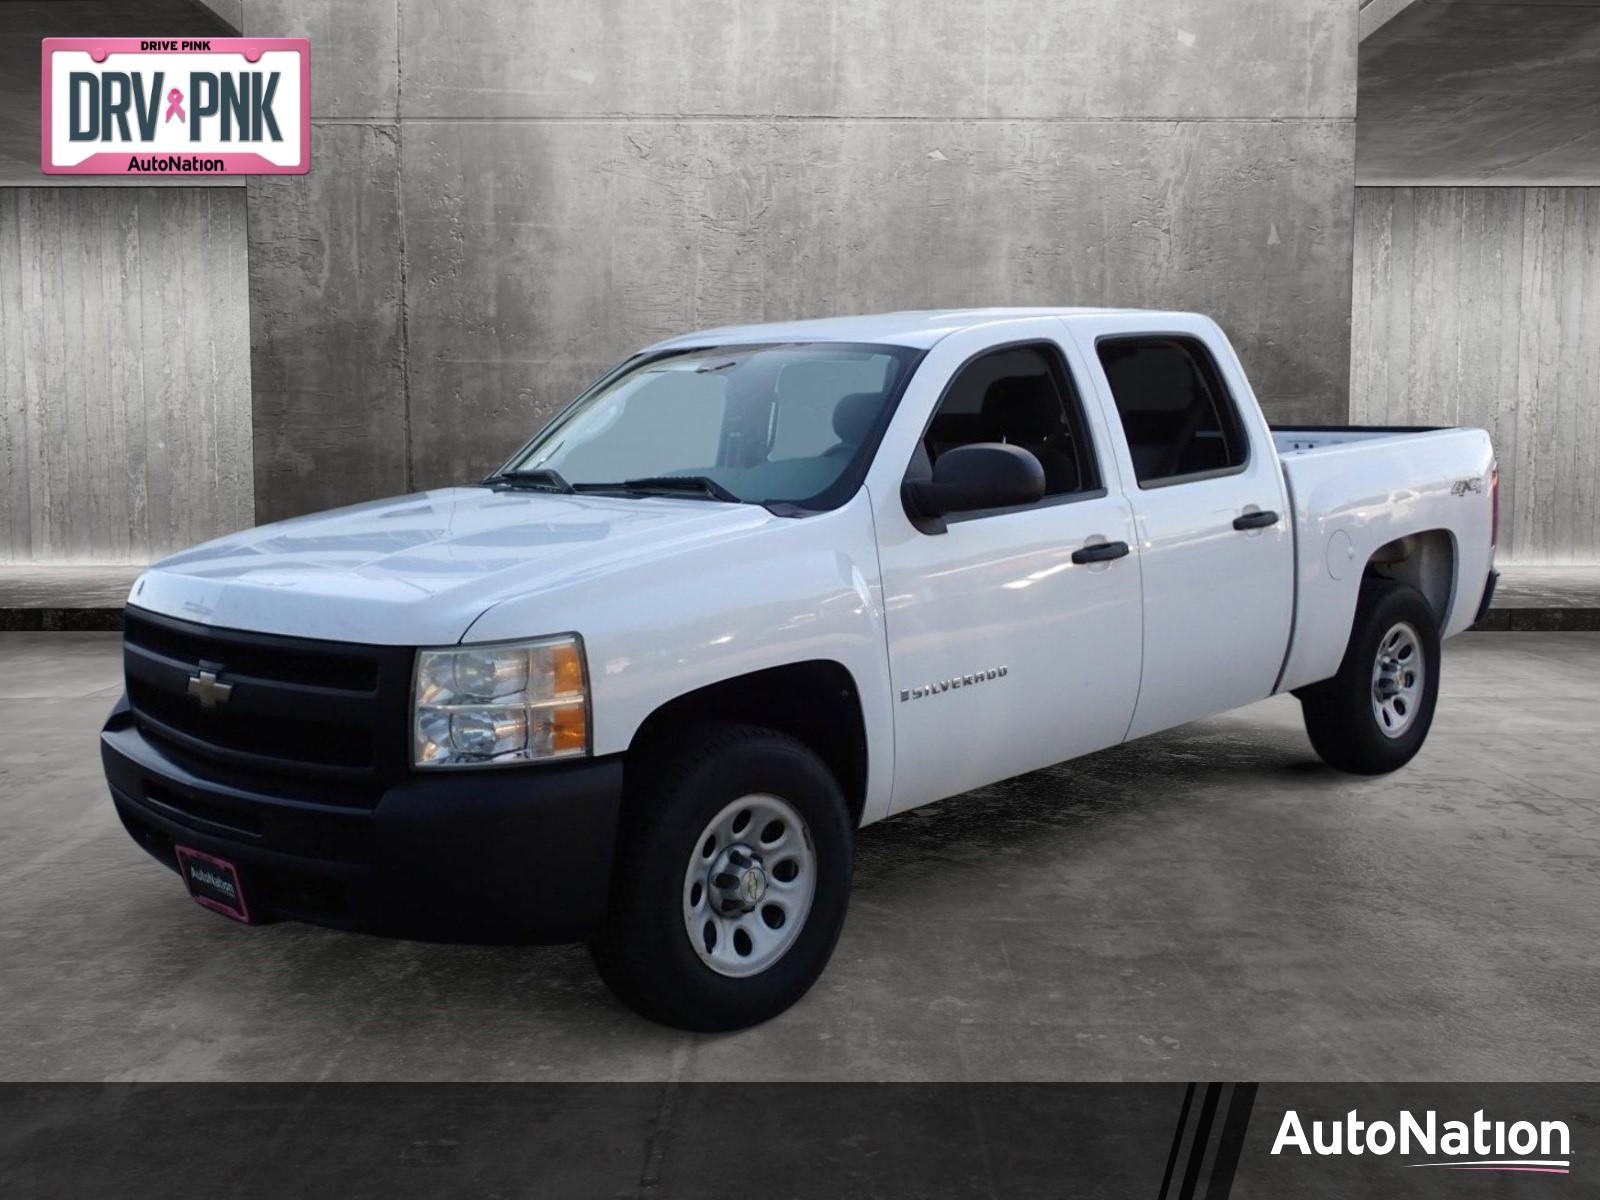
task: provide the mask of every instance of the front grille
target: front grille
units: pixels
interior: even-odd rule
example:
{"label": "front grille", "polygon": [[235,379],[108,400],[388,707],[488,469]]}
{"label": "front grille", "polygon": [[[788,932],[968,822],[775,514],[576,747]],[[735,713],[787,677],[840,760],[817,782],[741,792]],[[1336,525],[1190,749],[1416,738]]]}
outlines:
{"label": "front grille", "polygon": [[[256,758],[278,759],[360,770],[372,766],[372,730],[346,721],[343,714],[326,723],[283,717],[263,719],[229,706],[204,712],[192,696],[175,694],[130,673],[126,685],[133,710],[168,730],[217,748],[235,751]],[[250,678],[249,685],[255,686],[262,682]],[[242,678],[230,672],[229,679]],[[235,682],[234,689],[246,685]]]}
{"label": "front grille", "polygon": [[225,646],[229,671],[235,674],[293,684],[311,681],[323,686],[367,694],[375,690],[378,680],[378,665],[369,648],[347,648],[335,643],[318,642],[316,651],[306,651],[298,640],[250,635],[246,639],[218,630],[171,621],[160,621],[130,612],[127,616],[127,639],[148,651],[179,661],[193,663],[212,658]]}
{"label": "front grille", "polygon": [[[124,663],[129,706],[139,728],[200,777],[270,794],[292,782],[293,794],[326,802],[368,806],[405,771],[405,733],[413,652],[406,648],[357,645],[216,629],[128,608],[124,625]],[[212,708],[205,708],[189,686],[202,670],[232,690]]]}

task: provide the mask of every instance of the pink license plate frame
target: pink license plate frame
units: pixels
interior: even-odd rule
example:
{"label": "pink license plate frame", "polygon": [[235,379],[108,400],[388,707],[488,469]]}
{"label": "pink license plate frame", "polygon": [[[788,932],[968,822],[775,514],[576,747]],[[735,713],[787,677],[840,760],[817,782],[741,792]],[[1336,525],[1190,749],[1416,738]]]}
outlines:
{"label": "pink license plate frame", "polygon": [[187,846],[174,846],[179,872],[192,898],[203,907],[243,924],[252,923],[239,870],[232,862]]}
{"label": "pink license plate frame", "polygon": [[310,171],[310,91],[309,38],[218,38],[192,39],[123,37],[49,37],[41,40],[41,171],[46,174],[71,174],[141,176],[127,166],[131,157],[183,157],[177,152],[122,149],[95,153],[77,163],[56,162],[52,149],[53,90],[52,85],[53,55],[58,51],[87,51],[94,62],[103,63],[111,55],[140,55],[158,53],[144,48],[146,43],[163,42],[163,54],[237,54],[247,63],[255,63],[267,51],[289,51],[300,57],[299,113],[300,152],[296,163],[276,163],[251,151],[191,152],[187,157],[221,161],[221,170],[164,170],[161,174],[221,176],[277,174],[304,174]]}

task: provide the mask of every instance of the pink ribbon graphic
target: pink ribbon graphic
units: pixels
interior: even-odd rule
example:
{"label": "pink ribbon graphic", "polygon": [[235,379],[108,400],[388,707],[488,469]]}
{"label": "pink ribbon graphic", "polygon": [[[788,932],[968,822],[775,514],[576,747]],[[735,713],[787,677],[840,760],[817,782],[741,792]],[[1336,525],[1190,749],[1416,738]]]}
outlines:
{"label": "pink ribbon graphic", "polygon": [[163,122],[169,122],[175,116],[181,121],[187,120],[182,106],[183,94],[180,89],[174,88],[168,94],[169,105]]}

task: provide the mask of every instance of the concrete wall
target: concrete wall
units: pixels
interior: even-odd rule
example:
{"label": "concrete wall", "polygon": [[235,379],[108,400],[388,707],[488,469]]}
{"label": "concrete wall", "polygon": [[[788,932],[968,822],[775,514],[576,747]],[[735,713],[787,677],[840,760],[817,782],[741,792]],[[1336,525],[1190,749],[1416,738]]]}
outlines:
{"label": "concrete wall", "polygon": [[246,289],[244,190],[238,189],[0,187],[0,563],[143,563],[151,557],[250,524],[253,506]]}
{"label": "concrete wall", "polygon": [[1190,306],[1215,313],[1234,336],[1275,418],[1339,420],[1346,404],[1357,7],[1344,0],[1119,0],[861,5],[839,0],[703,5],[680,0],[485,2],[468,18],[446,0],[249,0],[244,31],[313,38],[313,174],[250,183],[252,340],[259,515],[264,518],[480,475],[588,380],[639,343],[701,325],[898,308],[997,303],[1104,303]]}
{"label": "concrete wall", "polygon": [[1501,556],[1511,561],[1564,564],[1600,562],[1600,188],[1401,188],[1362,188],[1357,190],[1352,355],[1352,419],[1358,422],[1474,425],[1491,431],[1502,471]]}

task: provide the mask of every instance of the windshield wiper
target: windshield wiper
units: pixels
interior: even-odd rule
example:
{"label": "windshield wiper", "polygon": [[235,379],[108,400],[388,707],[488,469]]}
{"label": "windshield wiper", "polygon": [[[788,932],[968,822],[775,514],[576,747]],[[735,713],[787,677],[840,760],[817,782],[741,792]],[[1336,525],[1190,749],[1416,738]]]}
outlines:
{"label": "windshield wiper", "polygon": [[483,485],[526,488],[563,494],[617,492],[640,495],[663,494],[695,496],[732,503],[745,503],[741,498],[711,478],[703,475],[641,477],[614,483],[600,483],[584,482],[573,485],[556,471],[547,467],[502,472],[482,480]]}
{"label": "windshield wiper", "polygon": [[619,484],[582,484],[583,490],[616,490],[641,494],[677,494],[702,497],[730,503],[744,503],[743,499],[710,477],[702,475],[674,475],[635,478],[626,480]]}
{"label": "windshield wiper", "polygon": [[483,481],[485,485],[502,484],[515,487],[523,487],[571,495],[575,489],[556,470],[545,468],[532,469],[507,471],[491,476]]}

